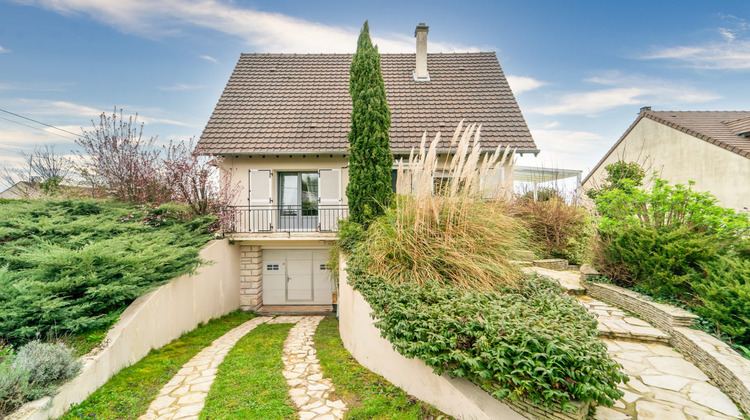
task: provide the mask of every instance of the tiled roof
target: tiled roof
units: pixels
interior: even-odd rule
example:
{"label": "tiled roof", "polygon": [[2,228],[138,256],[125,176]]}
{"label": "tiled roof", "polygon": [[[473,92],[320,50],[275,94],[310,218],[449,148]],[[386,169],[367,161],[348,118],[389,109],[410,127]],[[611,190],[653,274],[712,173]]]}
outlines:
{"label": "tiled roof", "polygon": [[750,158],[750,138],[738,136],[741,132],[735,130],[745,127],[746,132],[750,122],[750,111],[644,111],[644,117],[661,123],[738,154],[745,157]]}
{"label": "tiled roof", "polygon": [[644,118],[650,119],[745,157],[750,158],[750,138],[739,136],[750,130],[750,111],[661,111],[643,110],[626,131],[583,180],[584,184],[590,178],[608,157],[628,135],[637,124]]}
{"label": "tiled roof", "polygon": [[[214,154],[295,153],[306,152],[344,152],[348,146],[347,135],[350,125],[351,101],[348,90],[352,54],[242,54],[197,145],[202,152]],[[382,54],[381,63],[391,117],[391,147],[393,151],[407,151],[418,145],[425,129],[430,139],[440,130],[445,141],[440,147],[445,150],[459,120],[481,124],[481,141],[483,149],[493,149],[500,145],[527,151],[537,149],[518,105],[494,53],[452,53],[448,54],[428,54],[429,82],[415,82],[413,76],[415,54]]]}

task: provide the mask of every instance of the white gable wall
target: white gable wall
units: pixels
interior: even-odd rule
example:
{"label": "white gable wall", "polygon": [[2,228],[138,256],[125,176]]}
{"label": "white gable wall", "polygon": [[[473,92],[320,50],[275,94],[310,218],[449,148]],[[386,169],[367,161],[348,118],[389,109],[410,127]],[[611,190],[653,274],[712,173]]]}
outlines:
{"label": "white gable wall", "polygon": [[[690,180],[695,181],[694,190],[709,192],[718,198],[720,205],[740,211],[750,211],[750,159],[737,154],[647,118],[642,118],[638,123],[596,169],[583,185],[583,192],[602,183],[606,175],[605,168],[608,164],[621,160],[638,162],[645,169],[659,172],[661,178],[668,180],[672,184],[680,183],[685,184]],[[648,172],[647,179],[652,175]]]}

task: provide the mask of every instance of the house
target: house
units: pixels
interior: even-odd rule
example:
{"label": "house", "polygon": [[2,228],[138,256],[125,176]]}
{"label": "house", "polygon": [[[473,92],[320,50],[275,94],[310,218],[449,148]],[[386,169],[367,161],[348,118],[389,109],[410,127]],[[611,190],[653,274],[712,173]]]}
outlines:
{"label": "house", "polygon": [[[241,302],[244,310],[267,310],[276,306],[289,307],[331,305],[334,288],[327,263],[329,249],[336,240],[337,222],[348,214],[346,193],[351,100],[348,90],[352,54],[242,54],[196,146],[203,154],[223,156],[222,166],[240,186],[231,238],[241,249]],[[381,65],[391,117],[391,149],[396,158],[408,158],[410,151],[419,145],[424,131],[430,139],[439,131],[447,134],[439,146],[443,158],[450,152],[450,137],[460,120],[481,124],[481,147],[488,152],[507,145],[518,153],[539,153],[494,52],[426,54],[428,26],[421,24],[416,28],[417,54],[382,54]],[[510,174],[506,177],[487,182],[512,182]]]}
{"label": "house", "polygon": [[16,199],[39,198],[42,194],[37,182],[21,181],[12,185],[0,193],[0,199]]}
{"label": "house", "polygon": [[720,205],[739,211],[750,211],[750,111],[654,111],[645,106],[631,125],[583,181],[583,190],[586,191],[601,184],[606,176],[605,166],[620,160],[639,163],[648,172],[658,171],[659,176],[673,184],[686,184],[691,180],[695,182],[694,190],[708,192],[716,196]]}

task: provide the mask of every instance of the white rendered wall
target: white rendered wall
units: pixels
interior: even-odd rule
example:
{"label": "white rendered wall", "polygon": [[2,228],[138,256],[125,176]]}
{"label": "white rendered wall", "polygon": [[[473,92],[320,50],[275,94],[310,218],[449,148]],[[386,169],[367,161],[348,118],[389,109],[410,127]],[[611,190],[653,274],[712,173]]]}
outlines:
{"label": "white rendered wall", "polygon": [[226,240],[211,242],[199,252],[202,259],[214,263],[199,268],[194,276],[184,275],[135,300],[122,314],[119,321],[110,329],[104,342],[104,346],[83,357],[84,365],[80,374],[62,386],[53,399],[46,398],[29,403],[12,415],[8,419],[43,419],[56,418],[64,414],[71,405],[80,403],[120,370],[137,362],[152,349],[161,347],[208,320],[222,316],[240,307],[239,274],[239,245],[229,245]]}

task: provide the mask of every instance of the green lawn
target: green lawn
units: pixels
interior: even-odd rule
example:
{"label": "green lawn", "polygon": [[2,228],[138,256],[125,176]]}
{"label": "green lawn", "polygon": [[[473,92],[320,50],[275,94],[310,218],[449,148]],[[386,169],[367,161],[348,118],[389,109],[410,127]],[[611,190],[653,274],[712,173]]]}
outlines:
{"label": "green lawn", "polygon": [[335,393],[348,405],[347,419],[447,419],[451,418],[428,404],[408,395],[401,389],[393,385],[382,377],[361,366],[344,347],[339,335],[338,322],[331,317],[326,317],[318,326],[314,339],[317,352],[325,376],[330,377],[335,387]]}
{"label": "green lawn", "polygon": [[[282,374],[283,364],[281,359],[284,342],[293,324],[262,324],[243,337],[227,355],[207,396],[204,409],[200,414],[200,419],[298,419],[297,413],[288,393],[289,388]],[[255,316],[238,311],[199,327],[160,349],[152,351],[144,359],[120,372],[82,403],[73,407],[62,419],[135,419],[144,414],[160,390],[176,373],[179,369],[201,350],[233,328]],[[450,419],[430,405],[409,396],[402,390],[358,364],[343,346],[338,330],[338,321],[328,316],[319,324],[314,339],[324,375],[331,378],[336,389],[333,399],[340,398],[348,405],[347,419]]]}
{"label": "green lawn", "polygon": [[240,340],[228,354],[218,370],[217,378],[213,384],[207,397],[204,409],[200,414],[200,419],[262,419],[266,420],[281,419],[294,419],[298,418],[295,408],[289,396],[287,383],[282,374],[283,364],[281,359],[283,344],[293,324],[264,324],[257,327]]}
{"label": "green lawn", "polygon": [[136,419],[145,412],[162,387],[173,377],[180,368],[202,349],[208,346],[216,339],[235,327],[254,317],[254,315],[237,311],[223,317],[209,322],[205,325],[183,335],[181,337],[160,349],[151,351],[145,358],[133,365],[120,371],[103,386],[82,403],[73,407],[62,419]]}

